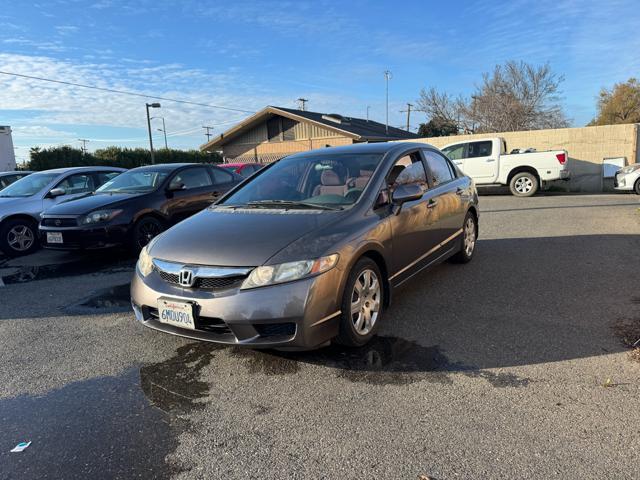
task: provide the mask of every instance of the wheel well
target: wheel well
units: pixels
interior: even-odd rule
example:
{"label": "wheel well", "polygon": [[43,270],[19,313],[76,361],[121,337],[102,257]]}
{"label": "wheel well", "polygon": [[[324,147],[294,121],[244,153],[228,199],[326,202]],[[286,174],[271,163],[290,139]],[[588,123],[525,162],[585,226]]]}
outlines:
{"label": "wheel well", "polygon": [[389,277],[387,268],[386,263],[383,256],[378,252],[374,250],[370,250],[363,253],[360,258],[367,257],[374,261],[378,266],[382,274],[384,283],[384,294],[383,303],[385,307],[389,306],[391,299],[391,293],[390,284],[388,278]]}
{"label": "wheel well", "polygon": [[530,173],[535,176],[538,182],[539,185],[540,183],[540,178],[538,173],[536,169],[532,167],[528,166],[520,166],[515,168],[510,172],[508,176],[507,182],[509,185],[512,179],[516,174],[525,172]]}
{"label": "wheel well", "polygon": [[25,220],[29,222],[34,225],[37,228],[39,221],[34,218],[28,215],[24,214],[15,214],[17,215],[12,215],[3,219],[0,223],[0,227],[2,227],[7,221],[16,220]]}
{"label": "wheel well", "polygon": [[151,217],[157,220],[166,228],[167,226],[167,222],[165,218],[164,218],[160,215],[154,212],[147,212],[137,217],[134,223],[136,224],[140,222],[142,220],[146,218]]}

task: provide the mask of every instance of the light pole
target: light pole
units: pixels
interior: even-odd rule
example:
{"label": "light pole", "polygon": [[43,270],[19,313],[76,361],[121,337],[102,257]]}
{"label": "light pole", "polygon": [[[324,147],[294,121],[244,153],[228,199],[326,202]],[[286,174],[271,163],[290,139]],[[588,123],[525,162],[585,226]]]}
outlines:
{"label": "light pole", "polygon": [[161,119],[163,124],[163,128],[161,129],[156,129],[164,133],[164,137],[165,149],[168,150],[167,142],[167,138],[165,122],[165,118],[163,117],[151,117],[151,119]]}
{"label": "light pole", "polygon": [[386,119],[385,130],[388,135],[389,114],[388,112],[389,102],[389,91],[388,87],[389,85],[389,81],[392,77],[392,72],[388,70],[385,70],[384,73],[386,84]]}
{"label": "light pole", "polygon": [[151,129],[149,110],[150,106],[152,108],[160,108],[162,104],[158,103],[146,103],[146,110],[148,129],[148,133],[150,145],[151,163],[154,164],[155,162],[153,145]]}
{"label": "light pole", "polygon": [[368,123],[369,121],[369,113],[370,107],[368,104],[366,107],[366,119]]}

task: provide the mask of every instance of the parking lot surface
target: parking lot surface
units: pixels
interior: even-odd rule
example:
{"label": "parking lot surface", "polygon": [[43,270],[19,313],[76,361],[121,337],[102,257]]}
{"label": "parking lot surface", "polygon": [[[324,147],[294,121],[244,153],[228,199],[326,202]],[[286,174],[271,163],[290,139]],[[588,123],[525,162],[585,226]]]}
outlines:
{"label": "parking lot surface", "polygon": [[[436,479],[465,478],[637,478],[640,461],[640,364],[633,362],[614,329],[619,322],[640,322],[640,293],[637,285],[640,268],[640,204],[636,195],[559,195],[528,198],[481,196],[480,239],[474,260],[468,265],[443,264],[419,275],[400,292],[385,316],[379,337],[367,347],[351,350],[332,346],[319,351],[295,354],[240,349],[190,341],[147,330],[135,322],[128,306],[128,284],[135,260],[117,252],[92,254],[42,252],[20,259],[0,260],[0,478],[238,478],[416,479],[420,474]],[[23,453],[8,453],[22,440],[33,442]]]}

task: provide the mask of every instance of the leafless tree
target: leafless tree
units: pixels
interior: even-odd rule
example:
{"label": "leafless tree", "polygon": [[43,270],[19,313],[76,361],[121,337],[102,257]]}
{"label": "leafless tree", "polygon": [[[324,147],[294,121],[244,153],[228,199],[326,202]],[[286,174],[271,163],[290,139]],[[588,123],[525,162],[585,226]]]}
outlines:
{"label": "leafless tree", "polygon": [[564,78],[552,72],[549,65],[535,66],[522,62],[509,61],[504,65],[497,65],[492,74],[485,73],[481,84],[470,98],[466,99],[460,96],[455,98],[450,94],[438,91],[434,88],[421,90],[418,102],[419,109],[425,112],[429,118],[441,118],[456,124],[460,130],[468,132],[495,132],[567,127],[569,123],[560,105],[559,86]]}

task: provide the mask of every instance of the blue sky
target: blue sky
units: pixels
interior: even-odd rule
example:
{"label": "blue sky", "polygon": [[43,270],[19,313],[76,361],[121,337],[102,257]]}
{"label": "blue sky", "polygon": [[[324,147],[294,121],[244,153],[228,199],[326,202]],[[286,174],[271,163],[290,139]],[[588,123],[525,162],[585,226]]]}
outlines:
{"label": "blue sky", "polygon": [[[594,115],[599,88],[640,75],[640,12],[637,1],[470,1],[442,2],[412,1],[303,1],[285,2],[125,0],[49,0],[38,2],[4,0],[0,13],[0,70],[256,111],[268,104],[295,107],[295,98],[308,97],[310,110],[364,117],[369,104],[371,118],[384,122],[384,69],[394,72],[390,85],[390,124],[404,125],[403,104],[416,101],[421,88],[433,86],[453,93],[469,94],[481,79],[482,73],[511,58],[537,64],[549,62],[554,71],[566,77],[561,88],[565,110],[575,126],[586,124]],[[32,145],[79,144],[78,138],[88,138],[90,150],[113,144],[128,146],[147,146],[144,99],[61,86],[0,75],[0,124],[12,125],[18,160],[25,159]],[[195,148],[205,140],[202,125],[214,125],[218,134],[246,115],[241,113],[162,102],[162,108],[153,114],[165,116],[170,147]],[[425,117],[417,112],[411,120],[414,129]],[[156,131],[156,142],[163,143],[161,132]],[[161,120],[154,120],[154,128],[161,128]]]}

